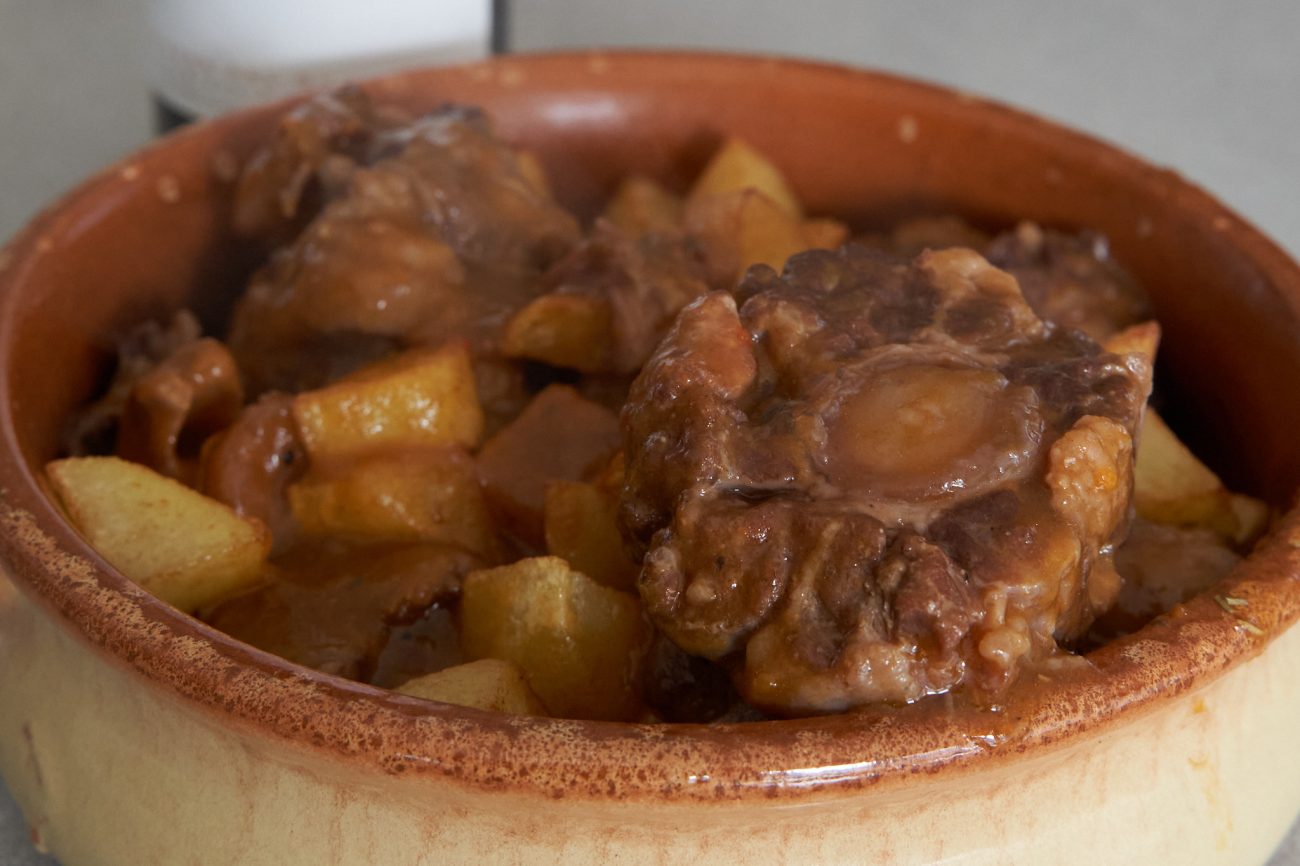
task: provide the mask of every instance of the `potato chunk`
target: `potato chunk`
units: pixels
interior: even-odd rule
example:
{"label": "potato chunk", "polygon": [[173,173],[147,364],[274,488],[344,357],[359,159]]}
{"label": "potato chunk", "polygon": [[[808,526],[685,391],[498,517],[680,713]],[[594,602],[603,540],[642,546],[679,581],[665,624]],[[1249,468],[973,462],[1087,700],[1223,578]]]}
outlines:
{"label": "potato chunk", "polygon": [[502,352],[507,357],[539,360],[552,365],[592,373],[606,369],[614,349],[611,306],[608,299],[589,295],[551,293],[540,296],[526,305],[507,323],[502,340]]}
{"label": "potato chunk", "polygon": [[531,687],[556,717],[610,720],[635,719],[640,710],[640,665],[649,643],[649,629],[641,615],[639,604],[633,596],[601,586],[555,557],[535,557],[503,567],[470,573],[463,582],[461,601],[462,647],[468,658],[496,658],[517,664]]}
{"label": "potato chunk", "polygon": [[624,180],[608,203],[601,216],[629,234],[637,235],[680,228],[684,204],[681,198],[654,181],[642,176],[633,175]]}
{"label": "potato chunk", "polygon": [[382,449],[458,445],[472,448],[482,435],[484,420],[475,385],[475,380],[468,347],[463,342],[453,342],[436,349],[415,349],[371,365],[333,384],[295,396],[292,411],[308,455],[314,460],[346,458]]}
{"label": "potato chunk", "polygon": [[[1239,547],[1247,546],[1262,534],[1271,516],[1268,506],[1257,499],[1228,491],[1220,479],[1185,446],[1154,409],[1148,407],[1143,419],[1136,456],[1134,498],[1137,513],[1143,519],[1168,526],[1212,528],[1221,538]],[[1111,336],[1102,344],[1106,351],[1117,354],[1138,355],[1153,365],[1162,333],[1157,321],[1147,321],[1129,327]]]}
{"label": "potato chunk", "polygon": [[472,457],[461,449],[423,449],[378,454],[341,464],[317,466],[287,490],[291,509],[303,532],[315,535],[334,535],[355,540],[433,542],[456,545],[490,559],[496,549],[495,530],[487,510]]}
{"label": "potato chunk", "polygon": [[633,591],[639,568],[625,549],[617,521],[617,494],[590,483],[560,480],[549,483],[546,493],[544,524],[547,552],[566,560],[572,567],[605,586],[628,591]]}
{"label": "potato chunk", "polygon": [[692,199],[688,205],[685,220],[686,231],[699,239],[704,249],[711,282],[715,285],[726,286],[735,282],[750,265],[766,264],[779,271],[791,255],[812,248],[835,248],[847,238],[847,228],[832,220],[802,221],[764,193],[753,188]]}
{"label": "potato chunk", "polygon": [[766,157],[751,145],[739,138],[729,138],[722,145],[695,181],[690,193],[690,200],[696,200],[713,195],[751,190],[759,192],[795,221],[802,219],[802,207],[782,172]]}
{"label": "potato chunk", "polygon": [[1153,522],[1177,526],[1201,526],[1215,530],[1219,535],[1239,546],[1250,545],[1264,530],[1271,515],[1267,505],[1251,497],[1229,492],[1218,477],[1187,448],[1154,410],[1148,408],[1143,419],[1136,459],[1134,482],[1134,501],[1138,515]]}
{"label": "potato chunk", "polygon": [[434,701],[518,715],[546,715],[546,708],[529,686],[521,670],[513,663],[496,659],[483,659],[455,666],[409,680],[396,689],[399,693]]}
{"label": "potato chunk", "polygon": [[557,479],[580,480],[600,468],[617,450],[620,440],[618,420],[612,411],[582,397],[570,386],[551,385],[538,394],[519,417],[484,444],[478,458],[479,474],[492,510],[511,532],[533,545],[540,546],[543,540],[543,515],[547,483]]}
{"label": "potato chunk", "polygon": [[270,546],[270,534],[261,522],[242,518],[230,508],[146,467],[114,457],[86,457],[57,460],[47,465],[47,475],[69,518],[97,551],[126,576],[167,603],[188,612],[204,607],[256,581]]}

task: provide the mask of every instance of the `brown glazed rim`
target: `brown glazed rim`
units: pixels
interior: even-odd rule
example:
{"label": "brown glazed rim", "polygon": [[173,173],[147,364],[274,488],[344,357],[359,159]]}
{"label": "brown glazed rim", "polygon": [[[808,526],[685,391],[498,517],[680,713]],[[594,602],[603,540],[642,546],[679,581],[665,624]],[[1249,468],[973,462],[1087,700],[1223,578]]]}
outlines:
{"label": "brown glazed rim", "polygon": [[[9,364],[0,365],[0,483],[3,505],[0,552],[14,582],[92,650],[137,673],[223,727],[254,733],[285,753],[340,762],[366,773],[432,777],[469,787],[581,800],[731,801],[821,799],[871,787],[905,784],[912,776],[949,775],[1038,753],[1124,722],[1204,684],[1260,652],[1300,616],[1300,509],[1280,521],[1267,541],[1219,586],[1147,626],[1050,675],[1023,678],[1000,708],[980,710],[935,700],[908,707],[800,720],[721,726],[619,724],[513,717],[416,700],[299,667],[236,641],[144,593],[103,561],[64,520],[24,458],[14,420]],[[991,115],[1024,135],[1048,138],[1060,150],[1091,155],[1132,184],[1178,197],[1183,206],[1215,225],[1295,308],[1300,310],[1300,268],[1265,237],[1198,188],[1101,142],[1010,108],[946,89],[852,68],[775,58],[717,54],[621,52],[511,57],[448,71],[478,77],[502,69],[543,70],[598,63],[645,73],[688,65],[701,82],[724,71],[760,77],[781,72],[829,82],[847,77],[906,92],[921,100],[948,100]],[[34,221],[0,253],[0,348],[14,346],[15,301],[31,262],[51,249],[50,238],[75,230],[66,211],[113,186],[122,167],[184,138],[239,124],[247,111],[205,123],[156,144],[83,184]],[[377,90],[407,87],[418,71],[373,82]],[[1245,599],[1241,606],[1220,605],[1215,595]]]}

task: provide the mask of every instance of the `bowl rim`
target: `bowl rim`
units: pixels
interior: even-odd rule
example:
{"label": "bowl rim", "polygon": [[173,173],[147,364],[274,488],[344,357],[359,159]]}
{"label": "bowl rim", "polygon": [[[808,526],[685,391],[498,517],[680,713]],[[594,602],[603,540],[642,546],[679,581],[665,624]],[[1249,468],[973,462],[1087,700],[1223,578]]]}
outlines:
{"label": "bowl rim", "polygon": [[[1267,541],[1217,587],[1135,633],[1108,644],[1045,682],[1018,683],[999,708],[982,711],[934,700],[903,708],[804,719],[714,726],[629,724],[516,717],[419,700],[300,667],[231,638],[143,592],[101,559],[65,520],[24,458],[14,421],[9,366],[0,364],[0,557],[12,581],[81,641],[225,725],[288,748],[309,751],[368,772],[434,778],[483,790],[538,794],[551,798],[733,802],[818,797],[904,783],[919,774],[957,773],[1060,746],[1132,719],[1171,698],[1205,684],[1258,653],[1300,615],[1300,508],[1283,517]],[[572,69],[574,82],[597,64],[648,75],[666,66],[689,65],[693,77],[795,74],[823,81],[844,79],[991,113],[1023,135],[1046,136],[1062,148],[1090,150],[1114,171],[1200,211],[1300,310],[1300,267],[1264,235],[1194,185],[1104,142],[996,101],[895,75],[833,63],[721,52],[603,50],[504,56],[471,64],[410,70],[372,80],[364,86],[382,88],[462,75],[512,75],[520,69]],[[190,138],[236,127],[254,114],[284,110],[291,99],[207,120],[165,137],[103,170],[59,199],[0,250],[0,344],[12,339],[16,304],[29,268],[69,226],[68,212],[117,181],[123,169]],[[1214,597],[1227,594],[1247,600],[1246,607],[1221,605]]]}

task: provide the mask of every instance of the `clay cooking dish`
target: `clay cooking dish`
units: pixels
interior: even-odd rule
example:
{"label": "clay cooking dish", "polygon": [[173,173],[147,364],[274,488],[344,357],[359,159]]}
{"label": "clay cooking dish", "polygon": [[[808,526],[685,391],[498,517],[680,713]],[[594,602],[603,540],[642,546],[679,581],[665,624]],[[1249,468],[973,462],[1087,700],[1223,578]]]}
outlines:
{"label": "clay cooking dish", "polygon": [[[958,710],[940,700],[894,711],[726,727],[642,726],[507,717],[419,701],[301,669],[234,641],[140,592],[104,563],[64,521],[38,480],[68,415],[101,383],[107,335],[138,319],[192,302],[215,323],[254,263],[226,230],[232,166],[267,134],[282,106],[230,116],[168,138],[89,181],[44,214],[0,254],[0,556],[0,766],[38,841],[68,863],[141,863],[704,862],[1076,863],[1082,850],[1093,862],[1264,862],[1300,807],[1300,760],[1293,723],[1300,710],[1300,513],[1295,512],[1213,593],[1090,656],[1088,666],[1019,684],[997,711]],[[872,225],[917,212],[952,212],[1005,225],[1022,218],[1107,232],[1116,254],[1148,288],[1165,331],[1159,379],[1176,422],[1230,484],[1286,510],[1300,484],[1300,269],[1264,237],[1194,186],[1089,138],[963,94],[853,69],[750,57],[656,54],[532,56],[400,75],[368,84],[376,100],[426,110],[450,99],[487,106],[507,138],[539,151],[564,202],[587,213],[629,169],[682,182],[724,132],[745,136],[786,170],[809,210]],[[1216,592],[1247,600],[1229,612],[1214,602]]]}

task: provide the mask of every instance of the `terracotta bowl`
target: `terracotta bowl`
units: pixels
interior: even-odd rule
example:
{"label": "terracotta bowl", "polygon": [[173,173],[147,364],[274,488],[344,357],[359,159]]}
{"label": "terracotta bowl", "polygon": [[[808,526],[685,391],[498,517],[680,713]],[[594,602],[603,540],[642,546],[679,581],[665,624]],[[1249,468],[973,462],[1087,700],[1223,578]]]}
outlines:
{"label": "terracotta bowl", "polygon": [[[232,166],[268,133],[279,107],[227,116],[166,139],[89,181],[31,224],[0,259],[0,556],[0,769],[27,817],[34,841],[69,864],[585,862],[1034,863],[1263,863],[1300,808],[1300,628],[1300,513],[1293,513],[1216,591],[1248,600],[1228,614],[1209,593],[1058,676],[1021,683],[997,711],[961,710],[939,701],[894,711],[725,727],[623,725],[508,717],[423,702],[302,669],[240,644],[140,592],[101,560],[62,519],[39,480],[66,419],[102,382],[106,335],[125,323],[191,302],[216,322],[254,263],[226,232]],[[531,56],[401,75],[368,84],[376,98],[425,110],[450,99],[486,105],[507,136],[540,152],[564,201],[586,211],[629,169],[681,181],[723,132],[742,134],[786,168],[810,210],[877,224],[911,212],[942,210],[1007,224],[1021,217],[1106,231],[1117,254],[1149,288],[1167,335],[1159,375],[1175,420],[1232,484],[1287,509],[1300,482],[1300,268],[1259,233],[1191,184],[1090,138],[967,95],[860,70],[752,57],[651,54]]]}

